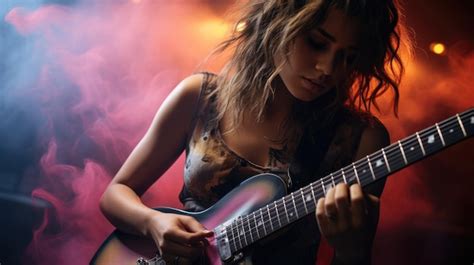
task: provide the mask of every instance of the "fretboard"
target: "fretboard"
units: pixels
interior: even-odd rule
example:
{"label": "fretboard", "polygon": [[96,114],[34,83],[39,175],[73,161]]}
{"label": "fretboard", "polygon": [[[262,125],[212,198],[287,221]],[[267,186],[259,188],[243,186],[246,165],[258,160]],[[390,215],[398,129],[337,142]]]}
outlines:
{"label": "fretboard", "polygon": [[294,222],[307,215],[315,212],[317,200],[324,197],[327,191],[339,183],[353,184],[358,183],[363,187],[387,176],[452,145],[470,137],[474,134],[474,109],[472,108],[462,113],[456,115],[390,145],[318,180],[288,195],[249,214],[239,217],[226,226],[231,251],[235,253],[287,225]]}

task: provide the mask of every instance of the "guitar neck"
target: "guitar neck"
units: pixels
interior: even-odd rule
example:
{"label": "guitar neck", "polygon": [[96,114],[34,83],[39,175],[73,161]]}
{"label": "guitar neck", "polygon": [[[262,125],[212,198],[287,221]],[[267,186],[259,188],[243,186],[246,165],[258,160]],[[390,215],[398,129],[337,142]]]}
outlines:
{"label": "guitar neck", "polygon": [[472,108],[462,113],[456,115],[390,145],[318,180],[290,194],[247,215],[239,217],[229,224],[229,231],[233,231],[231,246],[233,252],[238,251],[266,236],[290,224],[315,211],[318,199],[324,197],[327,191],[339,183],[353,184],[358,183],[364,187],[433,154],[472,136],[474,132],[474,109]]}

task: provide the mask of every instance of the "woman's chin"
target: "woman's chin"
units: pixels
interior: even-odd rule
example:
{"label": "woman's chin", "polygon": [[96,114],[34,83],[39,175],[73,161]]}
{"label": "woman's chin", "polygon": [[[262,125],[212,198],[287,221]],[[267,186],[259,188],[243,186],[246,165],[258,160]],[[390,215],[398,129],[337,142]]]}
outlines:
{"label": "woman's chin", "polygon": [[309,91],[305,89],[300,89],[300,91],[294,91],[296,92],[290,91],[290,92],[294,98],[300,101],[305,102],[311,102],[315,100],[321,96],[322,95],[322,91]]}

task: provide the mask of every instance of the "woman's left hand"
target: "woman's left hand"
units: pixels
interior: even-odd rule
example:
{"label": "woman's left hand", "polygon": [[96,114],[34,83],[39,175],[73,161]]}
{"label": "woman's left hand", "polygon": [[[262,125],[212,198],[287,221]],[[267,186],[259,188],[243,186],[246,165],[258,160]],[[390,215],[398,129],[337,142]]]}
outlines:
{"label": "woman's left hand", "polygon": [[325,197],[318,200],[316,212],[316,216],[321,233],[335,250],[335,257],[345,264],[358,263],[366,260],[370,260],[371,244],[374,236],[379,214],[379,199],[371,194],[364,194],[359,184],[354,184],[349,187],[346,184],[342,183],[328,190]]}

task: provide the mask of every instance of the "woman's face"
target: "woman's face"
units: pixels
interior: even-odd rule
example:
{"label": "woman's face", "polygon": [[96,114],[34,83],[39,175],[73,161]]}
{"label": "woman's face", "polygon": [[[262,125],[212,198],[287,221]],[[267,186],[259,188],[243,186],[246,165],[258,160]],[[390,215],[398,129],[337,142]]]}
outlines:
{"label": "woman's face", "polygon": [[[279,75],[284,84],[290,93],[299,100],[308,102],[317,98],[332,88],[343,83],[348,77],[351,71],[351,67],[358,54],[357,44],[358,29],[359,27],[356,19],[346,16],[342,11],[333,8],[329,10],[326,20],[321,24],[305,32],[303,32],[296,38],[289,51],[288,62],[285,62],[282,70]],[[279,56],[276,60],[277,66],[283,56]]]}

